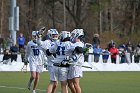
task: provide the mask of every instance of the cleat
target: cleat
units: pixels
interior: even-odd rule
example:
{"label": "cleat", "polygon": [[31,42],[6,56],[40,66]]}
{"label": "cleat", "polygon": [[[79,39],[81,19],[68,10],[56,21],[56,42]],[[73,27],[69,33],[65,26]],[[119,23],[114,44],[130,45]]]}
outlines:
{"label": "cleat", "polygon": [[29,81],[28,86],[28,90],[31,90],[31,83]]}
{"label": "cleat", "polygon": [[34,90],[32,90],[32,93],[36,93],[36,91]]}

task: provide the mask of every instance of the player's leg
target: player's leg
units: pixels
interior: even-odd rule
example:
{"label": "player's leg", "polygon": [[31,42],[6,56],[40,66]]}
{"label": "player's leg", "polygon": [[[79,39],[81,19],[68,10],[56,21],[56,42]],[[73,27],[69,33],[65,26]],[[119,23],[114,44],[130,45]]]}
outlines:
{"label": "player's leg", "polygon": [[53,82],[53,84],[52,93],[55,93],[56,91],[57,85],[58,87],[58,82]]}
{"label": "player's leg", "polygon": [[65,81],[61,81],[61,93],[68,93],[67,83],[66,79]]}
{"label": "player's leg", "polygon": [[67,83],[68,75],[68,68],[66,67],[59,67],[58,76],[58,78],[61,83],[61,93],[68,93]]}
{"label": "player's leg", "polygon": [[50,76],[50,82],[47,88],[47,89],[46,93],[55,93],[56,91],[56,90],[58,83],[57,77],[56,74],[57,76],[58,67],[49,66],[48,69]]}
{"label": "player's leg", "polygon": [[75,86],[76,93],[81,93],[81,88],[79,83],[80,79],[81,78],[73,78],[72,81],[73,79],[74,88]]}
{"label": "player's leg", "polygon": [[56,90],[58,83],[57,81],[50,81],[49,85],[48,85],[46,93],[55,93],[56,91]]}
{"label": "player's leg", "polygon": [[27,72],[27,65],[25,65],[25,72]]}
{"label": "player's leg", "polygon": [[70,89],[72,93],[76,93],[76,91],[74,85],[72,81],[72,79],[68,79],[68,86]]}
{"label": "player's leg", "polygon": [[[36,65],[34,70],[36,70],[35,73],[36,75],[34,79],[33,91],[37,90],[36,89],[39,81],[40,75],[40,73],[43,72],[43,65]],[[36,92],[32,92],[34,93]]]}
{"label": "player's leg", "polygon": [[40,75],[39,71],[38,73],[37,71],[36,74],[34,78],[34,81],[33,90],[35,90],[38,84],[39,79]]}
{"label": "player's leg", "polygon": [[76,93],[73,83],[72,79],[74,76],[75,71],[73,65],[71,65],[68,69],[68,78],[67,76],[68,79],[67,80],[69,89],[70,87],[71,93]]}
{"label": "player's leg", "polygon": [[[72,77],[68,78],[72,80],[71,81],[74,87],[75,91],[75,93],[81,93],[81,90],[79,82],[80,82],[80,78],[83,76],[82,67],[80,66],[73,66],[71,70],[71,74],[70,72],[71,75],[70,76]],[[69,75],[69,74],[68,73],[68,75]],[[71,84],[71,86],[72,86],[72,85]],[[73,90],[73,92],[74,92],[74,91]]]}
{"label": "player's leg", "polygon": [[28,87],[29,91],[31,88],[32,82],[36,77],[36,72],[35,71],[31,71],[31,75],[28,83]]}

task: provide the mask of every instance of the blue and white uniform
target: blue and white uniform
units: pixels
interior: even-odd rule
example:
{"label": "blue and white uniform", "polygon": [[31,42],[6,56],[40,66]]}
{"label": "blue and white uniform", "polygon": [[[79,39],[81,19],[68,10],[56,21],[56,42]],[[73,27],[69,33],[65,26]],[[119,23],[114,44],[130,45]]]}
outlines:
{"label": "blue and white uniform", "polygon": [[[72,53],[73,48],[72,50],[72,48],[73,44],[69,41],[65,41],[67,42],[57,42],[54,46],[49,49],[50,52],[52,53],[56,53],[56,57],[53,62],[56,63],[61,63],[66,57],[67,56],[71,55]],[[67,80],[68,68],[69,67],[60,67],[54,66],[54,72],[51,78],[52,81],[58,81],[56,80],[63,81]]]}
{"label": "blue and white uniform", "polygon": [[42,72],[43,71],[44,57],[44,53],[41,48],[42,47],[38,46],[38,44],[34,42],[32,41],[34,40],[32,40],[28,42],[26,49],[25,59],[29,61],[30,71]]}
{"label": "blue and white uniform", "polygon": [[56,42],[60,42],[59,41],[57,37],[53,37],[53,35],[56,36],[54,35],[58,35],[58,33],[56,29],[52,29],[48,30],[48,33],[47,34],[49,38],[47,40],[43,41],[42,42],[40,37],[37,41],[37,42],[40,46],[44,52],[47,58],[46,62],[48,71],[49,71],[50,77],[51,80],[51,76],[52,78],[54,72],[53,67],[53,62],[52,61],[56,58],[52,55],[47,56],[49,55],[47,55],[46,51],[52,47],[53,47],[53,44],[54,46]]}
{"label": "blue and white uniform", "polygon": [[[83,53],[73,53],[72,56],[73,60],[72,63],[74,64],[70,65],[68,75],[68,79],[74,79],[72,78],[82,77],[83,75],[82,70],[82,66],[84,61],[84,57]],[[71,33],[71,40],[74,44],[74,48],[79,47],[84,48],[84,44],[81,40],[84,35],[83,29],[74,29]]]}
{"label": "blue and white uniform", "polygon": [[[74,64],[70,65],[68,75],[68,79],[72,79],[76,77],[82,77],[83,76],[82,67],[82,66],[84,62],[84,57],[83,53],[79,53],[81,54],[72,54],[72,57],[74,57],[73,63]],[[84,43],[80,42],[76,42],[75,44],[74,42],[74,47],[77,47],[78,46],[83,48],[84,47]]]}
{"label": "blue and white uniform", "polygon": [[52,76],[53,76],[54,71],[53,68],[54,70],[53,65],[54,64],[53,61],[55,58],[53,55],[49,55],[49,57],[46,53],[46,50],[49,49],[54,46],[56,42],[59,42],[59,40],[58,40],[54,42],[48,39],[49,40],[42,41],[38,41],[41,43],[39,44],[43,51],[44,51],[45,55],[46,58],[47,56],[47,59],[45,63],[47,64],[47,68],[50,75],[50,81]]}

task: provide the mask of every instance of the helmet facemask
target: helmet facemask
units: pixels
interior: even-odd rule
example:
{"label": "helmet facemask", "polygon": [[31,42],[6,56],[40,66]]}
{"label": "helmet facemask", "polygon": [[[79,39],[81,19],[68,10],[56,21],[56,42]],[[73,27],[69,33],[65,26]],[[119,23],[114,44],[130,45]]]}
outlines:
{"label": "helmet facemask", "polygon": [[37,31],[32,31],[32,39],[34,43],[36,43],[38,38],[37,33]]}
{"label": "helmet facemask", "polygon": [[48,35],[50,39],[55,41],[58,40],[59,34],[57,30],[55,29],[51,29],[49,30],[48,31]]}

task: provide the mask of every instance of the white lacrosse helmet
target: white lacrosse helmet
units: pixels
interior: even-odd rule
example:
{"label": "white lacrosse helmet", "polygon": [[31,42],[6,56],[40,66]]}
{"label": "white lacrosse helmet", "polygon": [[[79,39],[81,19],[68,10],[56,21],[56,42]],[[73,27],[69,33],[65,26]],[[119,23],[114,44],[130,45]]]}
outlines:
{"label": "white lacrosse helmet", "polygon": [[74,29],[71,33],[71,40],[73,43],[75,39],[81,37],[79,36],[84,36],[84,34],[83,29]]}
{"label": "white lacrosse helmet", "polygon": [[49,29],[47,35],[48,35],[50,39],[55,40],[57,40],[59,35],[58,31],[55,29]]}
{"label": "white lacrosse helmet", "polygon": [[32,31],[32,36],[36,36],[37,35],[37,31]]}
{"label": "white lacrosse helmet", "polygon": [[39,32],[35,31],[32,31],[32,39],[33,41],[37,41],[37,33]]}
{"label": "white lacrosse helmet", "polygon": [[67,38],[70,38],[70,32],[66,31],[61,31],[60,36],[61,41],[62,41]]}

